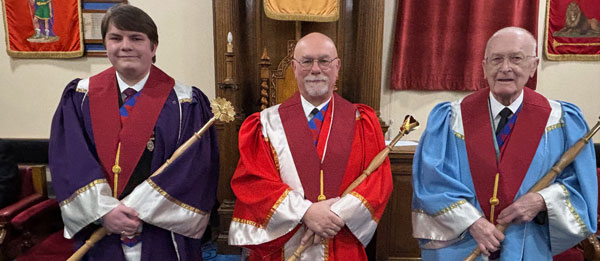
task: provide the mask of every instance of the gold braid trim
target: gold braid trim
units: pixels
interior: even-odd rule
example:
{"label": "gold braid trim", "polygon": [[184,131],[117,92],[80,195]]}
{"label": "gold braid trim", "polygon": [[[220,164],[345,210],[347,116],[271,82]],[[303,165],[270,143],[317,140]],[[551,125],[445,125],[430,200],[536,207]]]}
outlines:
{"label": "gold braid trim", "polygon": [[[430,216],[436,217],[446,213],[447,213],[455,208],[456,208],[468,202],[464,199],[462,199],[441,210],[437,212]],[[424,210],[420,209],[416,209],[412,212],[427,214]]]}
{"label": "gold braid trim", "polygon": [[271,208],[263,223],[261,225],[257,222],[245,219],[243,219],[235,217],[232,218],[232,221],[245,224],[254,226],[258,228],[265,229],[268,224],[272,216],[278,207],[285,198],[286,198],[290,191],[288,187]]}
{"label": "gold braid trim", "polygon": [[87,191],[98,184],[104,183],[108,184],[107,180],[103,178],[104,179],[99,179],[95,180],[84,186],[75,191],[70,197],[60,202],[60,207],[62,207],[68,204],[81,194]]}
{"label": "gold braid trim", "polygon": [[461,134],[457,132],[454,132],[454,135],[458,138],[464,140],[464,135]]}
{"label": "gold braid trim", "polygon": [[563,190],[564,193],[566,197],[565,201],[568,208],[571,213],[575,218],[577,223],[581,230],[582,230],[586,232],[585,234],[589,234],[589,232],[585,224],[578,213],[576,211],[571,203],[568,190],[567,190],[565,186],[561,184],[559,184]]}
{"label": "gold braid trim", "polygon": [[184,99],[179,99],[179,103],[191,103],[192,101],[192,99],[190,98],[182,98]]}
{"label": "gold braid trim", "polygon": [[325,239],[323,240],[324,250],[324,261],[328,261],[329,260],[329,256],[330,246],[331,240],[327,239]]}
{"label": "gold braid trim", "polygon": [[546,128],[546,132],[549,132],[555,129],[556,129],[564,127],[564,123],[559,123],[549,126]]}
{"label": "gold braid trim", "polygon": [[87,93],[87,89],[81,88],[76,88],[76,92],[83,93]]}
{"label": "gold braid trim", "polygon": [[177,205],[180,207],[198,214],[201,214],[206,215],[207,213],[189,205],[182,202],[176,199],[170,195],[150,179],[146,180],[150,186],[168,200]]}
{"label": "gold braid trim", "polygon": [[261,225],[256,222],[244,219],[236,218],[238,217],[233,217],[232,220],[234,222],[241,223],[253,226],[260,228],[263,228],[262,225]]}
{"label": "gold braid trim", "polygon": [[264,139],[268,144],[271,150],[272,157],[274,161],[277,171],[280,172],[280,167],[278,159],[278,156],[274,148],[270,142],[268,137],[265,137]]}
{"label": "gold braid trim", "polygon": [[266,217],[264,223],[263,221],[262,227],[266,227],[272,216],[276,210],[285,198],[286,198],[290,191],[290,189],[289,188],[284,191],[284,192],[278,199],[272,207],[269,213]]}
{"label": "gold braid trim", "polygon": [[379,218],[375,216],[375,212],[373,208],[369,202],[361,195],[358,193],[354,191],[353,190],[350,194],[354,196],[360,200],[365,207],[366,208],[367,208],[371,215],[373,220],[377,223],[379,223]]}

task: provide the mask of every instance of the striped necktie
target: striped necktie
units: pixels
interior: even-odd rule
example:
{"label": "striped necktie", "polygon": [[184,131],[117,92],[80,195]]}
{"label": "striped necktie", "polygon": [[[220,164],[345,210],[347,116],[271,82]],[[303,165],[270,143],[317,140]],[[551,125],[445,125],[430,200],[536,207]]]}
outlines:
{"label": "striped necktie", "polygon": [[309,115],[309,117],[313,117],[309,120],[308,124],[312,134],[315,146],[317,145],[323,120],[324,120],[324,112],[327,108],[327,106],[326,106],[321,110],[316,109],[318,108],[314,108]]}
{"label": "striped necktie", "polygon": [[131,88],[128,88],[122,92],[126,95],[126,96],[120,109],[121,122],[123,125],[129,115],[129,113],[135,104],[137,99],[139,96],[141,92],[137,92],[135,89]]}

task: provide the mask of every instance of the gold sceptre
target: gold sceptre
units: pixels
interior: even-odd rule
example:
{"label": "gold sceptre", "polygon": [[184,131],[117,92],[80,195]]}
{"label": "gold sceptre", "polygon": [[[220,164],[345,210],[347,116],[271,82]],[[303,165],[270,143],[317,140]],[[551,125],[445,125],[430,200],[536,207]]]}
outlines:
{"label": "gold sceptre", "polygon": [[[207,122],[204,125],[200,130],[196,132],[183,144],[174,152],[172,156],[152,174],[151,177],[155,176],[161,173],[173,162],[190,147],[197,142],[206,131],[218,120],[224,122],[229,122],[233,120],[235,115],[235,111],[230,102],[223,98],[217,97],[210,104],[211,109],[214,116]],[[103,226],[94,232],[90,237],[67,261],[79,261],[95,244],[95,243],[102,239],[108,232]]]}
{"label": "gold sceptre", "polygon": [[[537,192],[549,186],[554,179],[561,173],[563,169],[567,166],[574,160],[584,147],[596,133],[600,128],[600,121],[598,121],[595,126],[571,147],[566,151],[552,168],[527,192]],[[481,250],[477,246],[468,257],[463,260],[468,261],[473,261],[481,254]],[[503,225],[501,224],[497,224],[496,227],[499,231],[503,233],[510,224]]]}
{"label": "gold sceptre", "polygon": [[[367,167],[342,193],[342,197],[349,193],[359,186],[368,176],[382,164],[387,157],[389,153],[398,141],[406,134],[419,127],[419,122],[415,120],[412,116],[406,115],[403,123],[398,134],[389,144],[373,158]],[[294,251],[293,255],[288,258],[287,261],[292,261],[299,260],[302,253],[305,249],[312,244],[308,243],[313,241],[314,235],[308,239],[306,244],[298,246],[298,248]]]}

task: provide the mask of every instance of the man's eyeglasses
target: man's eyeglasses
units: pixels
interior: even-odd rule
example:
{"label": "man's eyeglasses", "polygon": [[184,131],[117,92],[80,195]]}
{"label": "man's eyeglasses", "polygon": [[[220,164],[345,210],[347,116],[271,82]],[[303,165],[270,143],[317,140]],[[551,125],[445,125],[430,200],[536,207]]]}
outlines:
{"label": "man's eyeglasses", "polygon": [[313,58],[307,59],[298,60],[294,58],[292,58],[292,59],[299,63],[302,69],[306,71],[307,71],[311,70],[313,66],[315,61],[316,61],[318,65],[321,70],[328,70],[330,65],[334,60],[338,59],[338,57],[334,57],[336,58],[328,59],[323,59],[325,58],[317,59],[311,59]]}
{"label": "man's eyeglasses", "polygon": [[503,55],[493,55],[489,57],[486,57],[486,62],[492,64],[490,65],[496,66],[501,64],[506,60],[504,59],[508,59],[509,63],[515,65],[519,65],[525,61],[526,59],[535,57],[537,56],[527,56],[521,53],[513,53],[515,54]]}

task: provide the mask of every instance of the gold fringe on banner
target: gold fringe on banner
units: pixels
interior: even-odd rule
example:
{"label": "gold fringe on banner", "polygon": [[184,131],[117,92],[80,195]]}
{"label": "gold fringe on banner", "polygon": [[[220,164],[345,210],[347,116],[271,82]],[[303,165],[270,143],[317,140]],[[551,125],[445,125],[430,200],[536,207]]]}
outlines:
{"label": "gold fringe on banner", "polygon": [[304,0],[300,1],[296,0],[265,0],[263,2],[265,13],[269,18],[277,20],[296,21],[323,22],[333,22],[339,20],[339,0]]}

